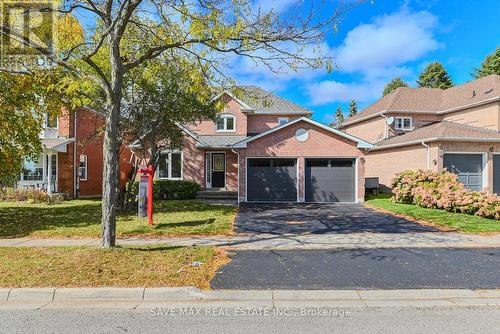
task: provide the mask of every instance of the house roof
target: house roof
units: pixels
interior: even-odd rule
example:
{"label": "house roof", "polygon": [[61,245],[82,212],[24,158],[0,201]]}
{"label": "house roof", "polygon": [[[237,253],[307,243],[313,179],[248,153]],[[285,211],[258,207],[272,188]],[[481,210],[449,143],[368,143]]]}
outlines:
{"label": "house roof", "polygon": [[434,114],[446,113],[458,109],[474,105],[488,102],[495,99],[500,100],[500,75],[493,74],[464,84],[445,89],[399,87],[395,90],[364,109],[359,113],[347,119],[340,127],[362,121],[386,112],[404,112]]}
{"label": "house roof", "polygon": [[302,115],[306,114],[310,115],[313,112],[284,98],[282,98],[275,94],[256,86],[240,86],[235,89],[241,91],[237,98],[232,92],[226,91],[215,97],[218,98],[225,93],[242,105],[242,110],[257,114],[298,114]]}
{"label": "house roof", "polygon": [[458,123],[444,121],[434,123],[400,135],[378,142],[373,150],[377,150],[415,144],[419,144],[422,142],[445,141],[457,141],[482,142],[487,141],[491,142],[500,141],[500,132]]}
{"label": "house roof", "polygon": [[197,147],[223,148],[230,148],[235,144],[244,140],[248,138],[247,136],[227,135],[199,135],[198,137],[199,141],[198,142]]}
{"label": "house roof", "polygon": [[345,138],[352,141],[356,142],[358,148],[370,148],[374,147],[372,144],[359,138],[346,133],[340,130],[333,128],[329,126],[306,117],[301,117],[291,121],[275,127],[254,136],[248,138],[238,143],[233,146],[235,148],[246,148],[247,144],[252,141],[268,135],[291,125],[303,121],[312,124],[330,132]]}

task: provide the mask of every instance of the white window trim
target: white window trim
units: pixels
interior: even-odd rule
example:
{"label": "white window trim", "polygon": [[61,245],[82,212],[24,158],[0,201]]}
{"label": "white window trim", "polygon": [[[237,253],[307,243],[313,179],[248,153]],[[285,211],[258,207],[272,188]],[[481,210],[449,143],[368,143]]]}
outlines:
{"label": "white window trim", "polygon": [[[85,170],[85,176],[83,177],[79,177],[79,181],[87,181],[88,179],[88,156],[86,155],[80,155],[80,158],[79,163],[81,163],[82,156],[83,158],[84,156]],[[78,171],[78,175],[80,175],[80,168],[82,168],[79,164]]]}
{"label": "white window trim", "polygon": [[[217,127],[217,123],[216,121],[215,126],[216,132],[236,132],[236,116],[231,114],[222,114],[218,117],[223,120],[224,125],[224,129],[218,129]],[[228,130],[227,127],[227,120],[228,118],[232,118],[233,120],[233,127],[235,127],[231,130]]]}
{"label": "white window trim", "polygon": [[[179,151],[171,151],[169,152],[164,152],[160,153],[163,155],[167,155],[168,158],[167,158],[169,162],[168,165],[167,177],[160,177],[159,174],[159,169],[157,168],[155,177],[160,180],[183,180],[183,175],[184,159],[183,152]],[[174,177],[176,178],[171,177],[172,173],[172,153],[175,153],[180,154],[181,158],[181,176],[179,177]]]}
{"label": "white window trim", "polygon": [[[398,130],[409,131],[413,130],[413,122],[412,117],[401,117],[397,116],[399,117],[395,117],[395,129]],[[404,120],[405,120],[408,119],[410,120],[410,126],[408,127],[404,127]],[[401,122],[402,127],[398,127],[398,119],[399,119],[403,120]]]}
{"label": "white window trim", "polygon": [[54,127],[49,127],[48,125],[49,117],[49,113],[45,113],[45,121],[44,128],[47,129],[58,129],[59,124],[59,120],[57,116],[56,115],[55,121],[56,119],[56,126]]}
{"label": "white window trim", "polygon": [[[42,179],[40,180],[25,180],[24,175],[24,171],[21,172],[20,175],[20,179],[19,181],[26,183],[42,183],[46,181],[46,175],[45,156],[44,154],[40,154],[40,155],[37,160],[38,167],[34,167],[37,168],[41,168],[42,170]],[[23,168],[24,170],[24,163],[27,161],[24,161],[23,164]],[[41,165],[40,162],[40,161],[42,161]]]}
{"label": "white window trim", "polygon": [[[280,125],[285,124],[289,122],[289,118],[287,117],[279,117],[278,120],[278,125]],[[281,121],[284,121],[284,123],[281,123]]]}

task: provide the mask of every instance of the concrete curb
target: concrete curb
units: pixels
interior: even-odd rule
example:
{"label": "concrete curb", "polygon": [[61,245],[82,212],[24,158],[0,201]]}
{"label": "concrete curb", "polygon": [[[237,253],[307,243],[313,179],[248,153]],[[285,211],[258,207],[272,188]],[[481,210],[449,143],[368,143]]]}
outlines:
{"label": "concrete curb", "polygon": [[246,307],[278,308],[305,307],[356,308],[405,307],[433,307],[478,306],[500,307],[500,290],[436,289],[394,290],[201,290],[194,287],[180,287],[178,288],[25,288],[0,289],[0,309],[75,309],[98,308],[131,309],[148,309],[172,307],[199,307],[203,308],[222,307],[231,307],[235,308]]}

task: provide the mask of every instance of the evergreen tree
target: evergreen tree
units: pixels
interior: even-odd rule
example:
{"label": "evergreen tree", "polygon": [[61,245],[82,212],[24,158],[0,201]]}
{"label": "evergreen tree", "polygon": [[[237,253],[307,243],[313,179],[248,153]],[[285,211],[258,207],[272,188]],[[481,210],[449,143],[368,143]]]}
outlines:
{"label": "evergreen tree", "polygon": [[472,73],[472,76],[477,79],[491,74],[495,74],[500,75],[500,47],[498,47],[494,53],[489,54],[481,64],[480,68],[474,68],[475,73]]}
{"label": "evergreen tree", "polygon": [[338,107],[335,115],[337,126],[340,125],[344,122],[344,115],[341,106],[339,105]]}
{"label": "evergreen tree", "polygon": [[454,86],[453,82],[446,70],[442,64],[438,62],[433,62],[426,67],[419,76],[417,83],[419,87],[446,89]]}
{"label": "evergreen tree", "polygon": [[355,100],[351,100],[350,105],[349,113],[349,117],[351,117],[357,114],[358,110],[357,104]]}
{"label": "evergreen tree", "polygon": [[397,77],[393,79],[384,87],[383,94],[383,96],[386,96],[388,94],[389,94],[397,88],[402,87],[409,87],[409,85],[399,77]]}

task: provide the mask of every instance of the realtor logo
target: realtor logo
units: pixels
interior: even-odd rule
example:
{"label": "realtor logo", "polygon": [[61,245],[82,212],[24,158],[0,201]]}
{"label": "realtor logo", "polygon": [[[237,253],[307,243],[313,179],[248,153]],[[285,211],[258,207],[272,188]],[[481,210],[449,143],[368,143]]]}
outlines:
{"label": "realtor logo", "polygon": [[0,66],[10,68],[20,66],[26,66],[33,62],[38,63],[46,58],[46,56],[54,54],[55,50],[55,35],[56,11],[55,13],[56,3],[54,0],[0,0]]}

